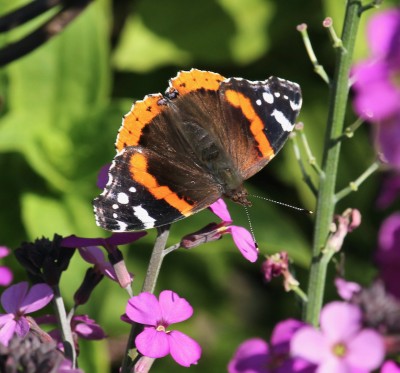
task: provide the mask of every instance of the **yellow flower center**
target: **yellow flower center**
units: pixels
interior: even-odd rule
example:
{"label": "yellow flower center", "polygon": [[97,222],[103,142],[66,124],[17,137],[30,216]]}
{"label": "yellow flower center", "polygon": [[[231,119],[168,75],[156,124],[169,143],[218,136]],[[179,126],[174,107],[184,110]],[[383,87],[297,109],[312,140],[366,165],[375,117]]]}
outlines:
{"label": "yellow flower center", "polygon": [[160,331],[165,332],[166,330],[164,326],[162,325],[158,325],[156,329],[158,331]]}
{"label": "yellow flower center", "polygon": [[346,355],[347,351],[346,345],[343,343],[338,343],[333,346],[332,351],[334,355],[340,358],[344,357]]}

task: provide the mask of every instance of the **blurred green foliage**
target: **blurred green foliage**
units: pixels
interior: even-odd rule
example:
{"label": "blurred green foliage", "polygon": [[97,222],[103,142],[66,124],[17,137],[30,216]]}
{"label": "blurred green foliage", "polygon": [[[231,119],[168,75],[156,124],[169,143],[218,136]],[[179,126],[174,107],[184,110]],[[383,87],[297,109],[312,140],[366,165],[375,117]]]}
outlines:
{"label": "blurred green foliage", "polygon": [[[165,91],[168,80],[180,70],[195,67],[218,72],[227,77],[236,76],[259,80],[275,75],[298,82],[303,90],[304,106],[300,117],[315,155],[321,160],[329,90],[313,71],[295,26],[306,21],[316,54],[331,76],[334,68],[334,53],[327,33],[320,24],[326,15],[332,15],[339,34],[344,10],[344,2],[335,0],[316,1],[242,0],[165,1],[159,0],[99,0],[94,2],[58,36],[25,57],[11,63],[0,71],[0,184],[0,243],[15,248],[22,241],[57,233],[63,235],[98,236],[106,234],[95,226],[91,202],[99,192],[95,186],[98,169],[114,157],[114,143],[121,119],[135,99],[140,99],[146,94]],[[236,347],[246,338],[257,336],[267,338],[275,322],[288,317],[300,317],[300,308],[292,294],[285,294],[279,281],[264,285],[259,265],[246,263],[234,246],[230,236],[188,252],[178,251],[168,256],[163,266],[157,290],[172,289],[191,303],[196,310],[193,318],[179,327],[203,345],[203,356],[198,365],[190,369],[194,372],[223,372]],[[297,275],[305,288],[313,218],[257,199],[250,211],[256,237],[263,254],[286,249],[294,262]],[[111,357],[116,368],[121,358],[115,350],[130,328],[119,320],[127,301],[126,293],[115,284],[104,280],[88,305],[81,309],[103,325],[110,338],[114,353],[109,355],[107,342],[82,343],[80,364],[88,372],[108,372]],[[371,257],[380,220],[386,213],[377,211],[373,204],[379,189],[379,176],[367,182],[359,191],[341,203],[341,208],[357,207],[363,215],[363,226],[345,242],[346,267],[349,278],[365,283],[374,275]],[[314,209],[314,198],[304,183],[290,143],[271,164],[247,183],[250,192],[309,209]],[[353,139],[344,143],[338,182],[342,188],[363,171],[375,158],[368,129],[365,125]],[[151,230],[144,240],[124,249],[129,262],[129,269],[135,274],[134,291],[140,290],[155,233]],[[88,266],[76,255],[62,281],[62,291],[68,305]],[[182,236],[217,218],[206,211],[173,225],[170,244],[178,242]],[[0,36],[0,42],[3,46],[30,32],[39,22],[34,21]],[[155,363],[154,372],[185,372],[168,357]],[[231,205],[231,212],[236,224],[247,226],[247,218],[242,207]],[[27,2],[0,0],[0,13],[4,14]],[[357,59],[368,53],[362,26],[356,51]],[[23,275],[10,259],[18,278]],[[348,124],[355,118],[349,109]],[[335,296],[332,288],[327,296]]]}

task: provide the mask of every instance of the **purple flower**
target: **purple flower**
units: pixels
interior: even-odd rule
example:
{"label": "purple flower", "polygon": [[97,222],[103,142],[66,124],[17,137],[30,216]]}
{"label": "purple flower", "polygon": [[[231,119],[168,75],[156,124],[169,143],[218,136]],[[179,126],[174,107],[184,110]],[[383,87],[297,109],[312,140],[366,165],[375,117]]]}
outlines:
{"label": "purple flower", "polygon": [[95,270],[104,275],[115,281],[117,281],[116,273],[113,267],[110,262],[106,261],[105,256],[102,250],[96,246],[89,246],[85,247],[81,247],[78,249],[81,256],[85,261],[89,263],[94,265]]}
{"label": "purple flower", "polygon": [[359,307],[345,302],[333,302],[328,304],[322,309],[320,319],[320,331],[311,326],[306,326],[297,331],[294,335],[291,342],[291,352],[293,356],[300,357],[318,365],[318,373],[338,373],[358,371],[366,373],[378,368],[382,363],[385,353],[385,348],[383,340],[379,333],[371,329],[362,329],[362,314]]}
{"label": "purple flower", "polygon": [[400,74],[400,9],[392,9],[373,16],[368,25],[367,32],[371,53],[370,58],[355,65],[353,69],[354,89],[356,94],[354,104],[355,110],[362,118],[378,123],[377,139],[381,151],[388,162],[395,166],[400,167],[400,87],[398,83],[398,78]]}
{"label": "purple flower", "polygon": [[400,274],[400,213],[395,213],[385,219],[380,228],[378,238],[378,249],[376,255],[377,264],[380,270],[380,276],[384,282],[387,291],[398,299],[400,299],[400,290],[399,286]]}
{"label": "purple flower", "polygon": [[[101,326],[96,323],[95,320],[91,319],[86,315],[76,315],[72,317],[70,324],[75,343],[79,342],[78,341],[78,337],[87,340],[100,340],[106,338],[106,335]],[[35,322],[40,325],[47,324],[56,324],[58,319],[53,315],[46,315],[39,317],[35,318]],[[62,351],[64,350],[63,341],[60,330],[58,329],[53,329],[48,333],[57,343],[58,348]],[[77,350],[79,349],[77,345]]]}
{"label": "purple flower", "polygon": [[362,289],[361,285],[355,282],[346,281],[345,279],[338,277],[334,280],[334,281],[337,291],[339,295],[343,300],[350,301],[353,297],[354,295],[359,293]]}
{"label": "purple flower", "polygon": [[174,292],[167,290],[160,293],[158,301],[155,295],[145,292],[131,298],[128,302],[126,309],[126,315],[131,321],[145,325],[144,331],[137,336],[135,340],[135,345],[139,352],[145,356],[153,358],[160,358],[170,354],[175,361],[179,364],[187,367],[192,364],[196,364],[201,355],[201,348],[198,343],[186,335],[176,330],[168,331],[167,328],[172,324],[183,321],[191,317],[193,313],[193,309],[185,299],[181,298]]}
{"label": "purple flower", "polygon": [[[83,238],[72,235],[64,238],[61,244],[66,247],[74,248],[78,247],[81,255],[84,260],[94,265],[94,271],[87,276],[86,283],[82,285],[80,293],[75,300],[78,304],[84,304],[87,300],[88,296],[101,279],[99,275],[105,275],[119,283],[122,288],[128,288],[132,282],[132,277],[127,269],[121,252],[116,246],[130,243],[137,240],[146,235],[146,232],[126,232],[122,233],[113,233],[109,238]],[[111,264],[105,261],[104,256],[100,250],[94,246],[102,246],[108,251]]]}
{"label": "purple flower", "polygon": [[353,76],[355,79],[354,87],[356,91],[355,108],[358,114],[366,119],[381,120],[390,117],[399,112],[400,106],[400,90],[398,85],[395,80],[400,72],[400,9],[391,9],[377,14],[370,19],[367,29],[367,34],[371,55],[369,59],[358,64],[353,69]]}
{"label": "purple flower", "polygon": [[99,189],[104,189],[108,181],[108,174],[111,164],[112,163],[108,163],[104,165],[103,165],[100,170],[98,174],[97,184],[96,182],[96,184]]}
{"label": "purple flower", "polygon": [[64,238],[61,243],[65,247],[75,248],[93,246],[102,246],[106,248],[111,248],[120,245],[131,243],[139,239],[147,234],[146,232],[125,232],[123,233],[113,233],[110,237],[104,238],[88,238],[78,237],[74,235],[69,236]]}
{"label": "purple flower", "polygon": [[381,369],[380,373],[400,373],[400,366],[393,361],[391,361],[389,360],[384,363]]}
{"label": "purple flower", "polygon": [[266,258],[262,265],[262,270],[264,277],[267,282],[271,281],[275,277],[282,276],[284,280],[284,287],[286,291],[290,291],[295,287],[299,287],[299,282],[294,278],[289,269],[289,258],[287,252],[282,251],[282,252],[271,255]]}
{"label": "purple flower", "polygon": [[1,302],[3,309],[8,313],[0,315],[0,343],[7,345],[14,333],[23,338],[28,332],[30,328],[29,322],[25,316],[27,314],[38,310],[46,306],[53,299],[53,293],[51,288],[46,284],[38,284],[34,285],[28,290],[29,286],[27,282],[21,282],[11,286],[4,291],[1,297]]}
{"label": "purple flower", "polygon": [[[8,267],[4,266],[0,266],[0,286],[5,286],[5,287],[9,286],[13,279],[13,275],[11,271]],[[10,251],[7,247],[3,246],[0,246],[0,259],[5,257],[9,255]]]}
{"label": "purple flower", "polygon": [[258,251],[256,245],[250,232],[244,228],[239,226],[232,225],[232,220],[226,205],[222,199],[219,199],[209,207],[211,211],[219,217],[223,221],[219,226],[219,231],[222,233],[229,233],[231,234],[235,244],[244,257],[251,262],[255,262],[258,257]]}
{"label": "purple flower", "polygon": [[290,340],[295,332],[306,324],[293,319],[288,319],[277,324],[272,334],[270,345],[262,339],[258,338],[249,339],[241,344],[238,348],[228,366],[228,373],[300,373],[313,372],[314,368],[311,364],[301,359],[290,357]]}
{"label": "purple flower", "polygon": [[380,193],[376,202],[377,206],[382,209],[388,208],[400,195],[400,172],[396,172],[384,179]]}

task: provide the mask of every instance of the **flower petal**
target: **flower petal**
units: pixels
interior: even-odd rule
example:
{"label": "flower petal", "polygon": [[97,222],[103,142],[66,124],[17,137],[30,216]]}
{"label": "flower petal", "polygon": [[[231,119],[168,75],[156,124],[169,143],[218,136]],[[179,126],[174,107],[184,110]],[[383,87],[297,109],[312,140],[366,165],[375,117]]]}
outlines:
{"label": "flower petal", "polygon": [[380,373],[400,373],[400,366],[393,361],[389,360],[383,364],[383,365]]}
{"label": "flower petal", "polygon": [[369,46],[373,55],[377,57],[388,58],[392,50],[397,45],[393,45],[395,34],[399,32],[400,16],[400,11],[395,8],[375,14],[369,21],[367,31]]}
{"label": "flower petal", "polygon": [[3,266],[0,266],[0,286],[9,286],[13,279],[13,274],[11,270],[7,267]]}
{"label": "flower petal", "polygon": [[362,288],[361,285],[355,282],[347,281],[343,278],[337,277],[334,281],[336,289],[340,297],[345,300],[350,300],[353,296],[354,295],[361,291]]}
{"label": "flower petal", "polygon": [[29,331],[30,327],[30,326],[26,318],[25,317],[21,317],[17,320],[16,321],[15,330],[15,334],[16,334],[21,337],[25,337]]}
{"label": "flower petal", "polygon": [[332,343],[341,342],[345,342],[357,334],[361,326],[361,319],[362,315],[360,310],[357,306],[343,302],[336,301],[329,303],[322,309],[320,318],[321,330],[327,339]]}
{"label": "flower petal", "polygon": [[5,246],[0,246],[0,258],[2,258],[8,256],[10,252],[10,249]]}
{"label": "flower petal", "polygon": [[105,188],[108,181],[108,175],[111,164],[112,163],[108,163],[104,165],[100,168],[100,169],[97,180],[96,185],[99,189],[103,189]]}
{"label": "flower petal", "polygon": [[147,292],[143,292],[136,296],[130,298],[126,307],[126,315],[133,321],[142,324],[147,325],[151,325],[156,326],[158,321],[162,319],[162,314],[159,303],[155,295]]}
{"label": "flower petal", "polygon": [[99,247],[95,246],[84,246],[86,247],[81,247],[79,248],[79,252],[82,258],[87,262],[91,264],[96,264],[105,262],[105,257],[103,252]]}
{"label": "flower petal", "polygon": [[178,331],[172,331],[168,334],[169,340],[170,352],[173,359],[179,364],[183,366],[188,367],[193,364],[197,364],[198,360],[200,359],[202,350],[199,344],[194,340],[188,336]]}
{"label": "flower petal", "polygon": [[[379,151],[383,154],[384,161],[388,163],[392,166],[398,170],[400,170],[400,102],[398,106],[399,108],[397,114],[385,120],[380,122],[377,131],[377,135]],[[399,96],[399,103],[400,101],[400,94]]]}
{"label": "flower petal", "polygon": [[156,358],[160,358],[165,356],[169,354],[170,350],[169,340],[169,336],[165,332],[159,331],[152,327],[145,327],[144,331],[137,336],[135,340],[135,344],[139,352],[145,356]]}
{"label": "flower petal", "polygon": [[128,244],[133,242],[137,240],[146,235],[147,235],[147,232],[142,231],[144,232],[118,232],[114,233],[108,238],[106,240],[108,244],[116,246]]}
{"label": "flower petal", "polygon": [[7,346],[15,331],[16,327],[16,322],[14,318],[10,318],[6,323],[4,323],[0,330],[0,343],[6,346]]}
{"label": "flower petal", "polygon": [[283,354],[288,354],[290,350],[290,342],[294,334],[302,327],[306,326],[306,323],[293,319],[288,319],[278,323],[275,327],[272,333],[271,340],[271,345],[274,353]]}
{"label": "flower petal", "polygon": [[28,282],[21,282],[11,286],[4,291],[1,297],[1,303],[4,309],[7,313],[11,313],[16,314],[19,309],[21,304],[27,293],[29,286]]}
{"label": "flower petal", "polygon": [[383,340],[379,333],[371,329],[364,329],[359,333],[350,341],[347,344],[348,351],[345,358],[352,366],[370,371],[377,369],[381,364],[385,356],[385,348]]}
{"label": "flower petal", "polygon": [[40,284],[36,284],[31,287],[22,302],[20,306],[20,312],[21,310],[24,314],[36,311],[44,307],[52,300],[54,295],[52,290],[50,286],[41,282]]}
{"label": "flower petal", "polygon": [[356,112],[363,118],[367,120],[372,119],[376,121],[382,120],[391,116],[398,111],[399,107],[400,93],[392,83],[390,77],[390,70],[386,63],[381,61],[368,61],[357,64],[353,69],[352,74],[355,81],[353,86],[356,92],[354,103]]}
{"label": "flower petal", "polygon": [[189,303],[183,298],[181,298],[175,293],[169,290],[165,290],[160,293],[159,298],[159,302],[162,314],[162,319],[169,324],[177,323],[186,320],[191,317],[193,313],[193,309]]}
{"label": "flower petal", "polygon": [[98,340],[102,339],[106,337],[106,335],[101,327],[97,324],[92,324],[80,323],[75,326],[74,331],[82,338],[89,340]]}
{"label": "flower petal", "polygon": [[15,318],[15,315],[12,313],[8,313],[10,314],[0,314],[0,328],[4,325],[8,323],[11,320]]}
{"label": "flower petal", "polygon": [[228,365],[228,373],[234,373],[257,372],[261,373],[266,372],[265,367],[267,363],[269,354],[269,347],[266,341],[265,341],[260,338],[253,338],[243,342],[237,349],[233,357],[230,361]]}
{"label": "flower petal", "polygon": [[222,198],[221,198],[209,206],[209,209],[223,221],[228,223],[232,222],[232,220],[226,204]]}
{"label": "flower petal", "polygon": [[324,337],[322,333],[310,326],[305,326],[296,332],[292,338],[290,346],[291,354],[295,357],[299,357],[304,359],[312,363],[318,364],[322,362],[328,356],[329,348]]}
{"label": "flower petal", "polygon": [[367,372],[356,372],[358,371],[352,369],[352,367],[347,364],[345,360],[336,358],[332,355],[327,358],[323,360],[321,364],[317,367],[316,373],[369,373]]}
{"label": "flower petal", "polygon": [[232,225],[227,228],[227,231],[231,233],[236,246],[245,258],[251,262],[256,262],[258,255],[258,250],[251,234],[248,230],[242,227]]}

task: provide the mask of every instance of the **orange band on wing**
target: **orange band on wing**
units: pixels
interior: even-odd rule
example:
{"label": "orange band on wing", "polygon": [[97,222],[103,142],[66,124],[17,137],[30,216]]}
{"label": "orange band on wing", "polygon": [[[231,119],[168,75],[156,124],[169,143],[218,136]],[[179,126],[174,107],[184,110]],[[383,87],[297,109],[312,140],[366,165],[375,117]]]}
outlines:
{"label": "orange band on wing", "polygon": [[131,111],[125,115],[117,138],[116,145],[117,150],[119,151],[128,146],[135,146],[139,144],[140,137],[141,137],[143,128],[151,122],[165,107],[164,105],[159,105],[159,101],[164,97],[160,94],[146,96],[143,101],[137,101],[132,107]]}
{"label": "orange band on wing", "polygon": [[135,181],[142,185],[157,199],[163,199],[170,205],[176,209],[182,214],[186,216],[191,215],[190,211],[194,208],[188,203],[182,199],[167,186],[160,186],[155,178],[151,174],[147,172],[148,165],[145,156],[139,153],[135,153],[130,160],[130,171]]}
{"label": "orange band on wing", "polygon": [[254,109],[250,99],[238,92],[233,90],[228,90],[225,92],[225,96],[228,102],[235,107],[240,109],[244,115],[250,123],[250,129],[254,137],[258,144],[259,149],[262,154],[264,158],[270,158],[274,155],[274,151],[270,144],[266,135],[264,132],[264,125],[262,121],[257,114]]}
{"label": "orange band on wing", "polygon": [[226,79],[221,75],[216,73],[194,69],[188,71],[180,71],[176,78],[171,79],[170,86],[174,88],[178,91],[180,95],[183,95],[200,89],[217,91],[220,87],[220,83]]}

